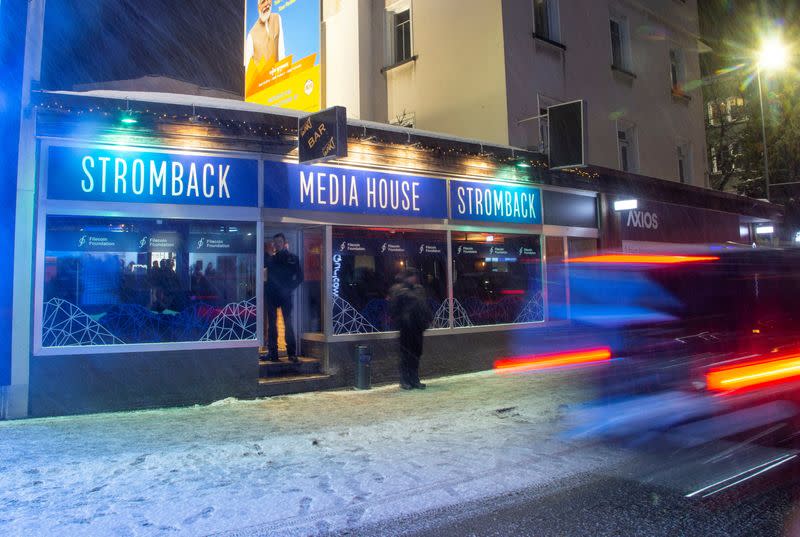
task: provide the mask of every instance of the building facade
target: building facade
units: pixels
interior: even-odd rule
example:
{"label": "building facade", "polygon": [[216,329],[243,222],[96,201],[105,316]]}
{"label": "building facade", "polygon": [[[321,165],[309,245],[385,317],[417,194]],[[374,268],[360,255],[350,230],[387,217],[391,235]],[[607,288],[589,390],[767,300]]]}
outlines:
{"label": "building facade", "polygon": [[[620,146],[619,118],[593,119],[600,97],[587,96],[589,167],[565,170],[549,170],[542,145],[528,138],[529,111],[509,87],[541,87],[559,73],[508,83],[527,70],[510,67],[509,39],[490,30],[520,22],[511,10],[522,3],[463,2],[464,20],[453,17],[448,2],[387,3],[345,0],[323,4],[327,91],[325,103],[347,105],[348,157],[313,166],[297,163],[299,113],[209,96],[111,90],[30,91],[37,76],[37,51],[29,46],[21,101],[13,259],[13,318],[6,384],[0,386],[2,417],[18,418],[203,403],[229,397],[245,398],[353,386],[358,345],[371,349],[374,382],[397,380],[397,335],[387,314],[386,292],[402,267],[419,269],[434,320],[425,338],[424,376],[489,369],[496,358],[579,343],[559,331],[569,327],[569,284],[566,260],[604,250],[636,252],[692,243],[708,250],[751,241],[754,224],[779,220],[779,207],[681,182],[620,170],[621,146],[643,163],[642,142]],[[282,232],[303,265],[306,281],[296,290],[294,317],[301,362],[264,361],[266,253],[270,237]],[[559,23],[529,39],[570,61],[569,14],[536,2],[529,16]],[[633,92],[640,79],[609,44],[611,83]],[[473,42],[436,38],[432,28],[449,20]],[[40,2],[31,2],[29,44],[42,32]],[[683,110],[697,105],[676,87],[667,89],[669,104]],[[584,97],[563,72],[565,91],[558,100]],[[625,44],[625,27],[609,20],[609,38]],[[632,44],[615,50],[632,61],[638,57]],[[618,200],[637,201],[617,211]],[[287,331],[277,326],[284,348]],[[333,43],[346,49],[334,56]]]}
{"label": "building facade", "polygon": [[341,0],[323,2],[323,39],[326,62],[326,104],[346,106],[355,117],[547,152],[547,106],[580,99],[586,102],[587,163],[707,187],[705,138],[700,77],[697,6],[696,0],[663,2],[642,0],[591,1],[511,0],[488,2],[477,0]]}

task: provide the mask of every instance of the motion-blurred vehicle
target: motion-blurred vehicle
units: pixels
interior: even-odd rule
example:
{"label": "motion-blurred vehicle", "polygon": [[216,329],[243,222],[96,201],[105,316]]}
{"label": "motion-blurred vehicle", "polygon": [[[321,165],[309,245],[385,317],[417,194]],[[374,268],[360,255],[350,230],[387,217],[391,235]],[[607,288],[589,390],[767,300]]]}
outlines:
{"label": "motion-blurred vehicle", "polygon": [[610,359],[592,371],[596,399],[569,413],[572,437],[611,440],[634,445],[656,444],[692,448],[723,439],[776,445],[793,442],[800,429],[800,251],[740,248],[698,255],[599,255],[571,260],[567,265],[569,280],[569,302],[551,307],[571,319],[575,330],[592,334],[594,339],[605,343],[610,351]]}

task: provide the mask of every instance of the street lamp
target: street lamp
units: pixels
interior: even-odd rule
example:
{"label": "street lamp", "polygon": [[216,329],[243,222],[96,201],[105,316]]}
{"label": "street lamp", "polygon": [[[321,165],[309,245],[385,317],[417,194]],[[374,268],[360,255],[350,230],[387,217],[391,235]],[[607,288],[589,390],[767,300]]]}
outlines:
{"label": "street lamp", "polygon": [[770,201],[770,188],[769,165],[766,134],[763,94],[761,76],[762,70],[769,72],[782,70],[787,65],[789,54],[787,48],[778,37],[773,37],[763,42],[760,50],[758,51],[756,69],[759,95],[762,129],[762,137],[764,156],[764,169],[766,193],[766,200]]}

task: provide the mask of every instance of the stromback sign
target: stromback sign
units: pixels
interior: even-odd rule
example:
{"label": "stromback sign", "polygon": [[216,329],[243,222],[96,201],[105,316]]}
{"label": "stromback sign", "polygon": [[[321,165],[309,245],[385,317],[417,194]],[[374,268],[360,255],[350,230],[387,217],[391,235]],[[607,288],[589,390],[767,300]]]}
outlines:
{"label": "stromback sign", "polygon": [[50,146],[48,157],[48,180],[47,195],[49,199],[107,202],[158,203],[192,205],[243,206],[258,207],[258,160],[252,159],[224,158],[149,151],[119,151],[102,149]]}

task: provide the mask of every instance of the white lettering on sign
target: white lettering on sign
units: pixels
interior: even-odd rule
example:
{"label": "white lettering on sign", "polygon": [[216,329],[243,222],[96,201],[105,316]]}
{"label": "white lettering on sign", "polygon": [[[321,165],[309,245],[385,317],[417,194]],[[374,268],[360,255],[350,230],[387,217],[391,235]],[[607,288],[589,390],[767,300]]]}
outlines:
{"label": "white lettering on sign", "polygon": [[342,262],[342,258],[341,254],[336,253],[338,254],[334,254],[333,259],[332,286],[332,293],[334,298],[338,298],[340,290],[340,279],[339,275],[341,268]]}
{"label": "white lettering on sign", "polygon": [[626,225],[626,227],[630,227],[654,230],[658,229],[659,225],[659,221],[657,213],[653,212],[648,212],[635,210],[631,210],[628,214]]}
{"label": "white lettering on sign", "polygon": [[403,179],[366,176],[364,183],[359,184],[355,175],[329,173],[299,170],[299,201],[301,205],[330,206],[337,208],[362,206],[368,209],[378,209],[402,212],[421,212],[420,189],[420,182],[412,179]]}
{"label": "white lettering on sign", "polygon": [[537,218],[536,207],[536,192],[502,190],[468,186],[457,186],[456,191],[457,202],[456,209],[458,215],[462,215],[533,220]]}
{"label": "white lettering on sign", "polygon": [[150,160],[147,164],[144,159],[138,158],[129,161],[121,157],[93,157],[88,155],[81,158],[81,166],[84,175],[81,179],[81,188],[84,193],[92,193],[99,187],[100,193],[126,194],[130,193],[136,196],[145,194],[167,196],[196,198],[221,198],[230,199],[230,192],[228,184],[228,175],[230,171],[230,164],[213,165],[207,162],[200,167],[196,162],[185,163]]}

